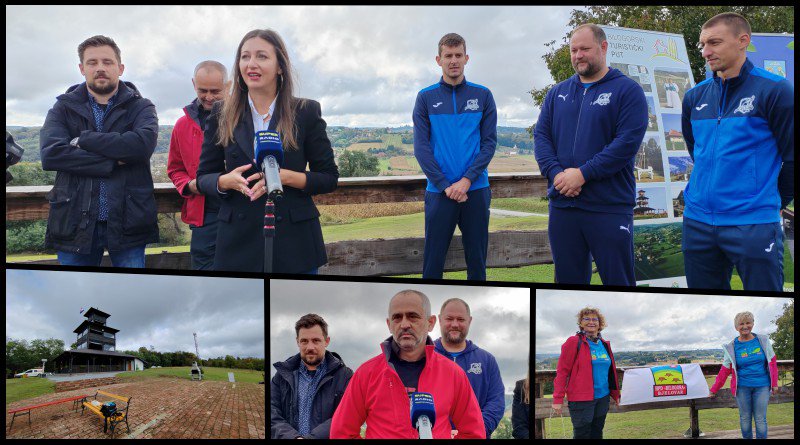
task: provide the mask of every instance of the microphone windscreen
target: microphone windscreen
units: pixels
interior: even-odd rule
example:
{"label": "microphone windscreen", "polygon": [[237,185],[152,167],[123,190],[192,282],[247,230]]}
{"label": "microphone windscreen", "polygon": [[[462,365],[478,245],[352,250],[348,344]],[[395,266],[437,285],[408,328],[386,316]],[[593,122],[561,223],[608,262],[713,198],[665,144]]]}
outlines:
{"label": "microphone windscreen", "polygon": [[430,393],[416,392],[411,394],[411,422],[413,427],[416,428],[417,421],[420,416],[425,415],[429,418],[432,428],[435,423],[435,418],[436,416],[435,407],[432,395]]}
{"label": "microphone windscreen", "polygon": [[257,131],[255,137],[255,143],[254,152],[256,159],[256,165],[260,167],[265,157],[271,155],[275,157],[279,165],[282,165],[283,159],[283,152],[281,140],[279,134],[273,131]]}

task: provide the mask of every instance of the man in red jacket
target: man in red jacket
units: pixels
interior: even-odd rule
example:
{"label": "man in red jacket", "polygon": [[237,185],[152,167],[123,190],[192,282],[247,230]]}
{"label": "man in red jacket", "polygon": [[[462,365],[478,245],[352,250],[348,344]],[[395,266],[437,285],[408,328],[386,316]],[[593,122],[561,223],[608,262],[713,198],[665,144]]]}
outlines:
{"label": "man in red jacket", "polygon": [[354,374],[334,415],[331,423],[330,438],[360,438],[360,427],[367,422],[366,439],[385,438],[417,439],[420,435],[411,421],[410,406],[410,395],[416,392],[431,393],[436,414],[432,432],[433,438],[451,439],[451,419],[458,432],[456,438],[485,438],[485,429],[479,405],[464,371],[454,363],[434,351],[434,345],[427,333],[432,331],[436,322],[436,316],[431,314],[430,303],[427,296],[421,292],[413,290],[404,290],[395,295],[390,302],[387,323],[392,335],[381,344],[382,353],[362,364]]}
{"label": "man in red jacket", "polygon": [[225,66],[216,61],[204,61],[196,66],[192,83],[198,97],[183,109],[185,114],[176,122],[171,138],[168,159],[168,174],[179,193],[185,198],[181,213],[181,220],[189,225],[192,232],[190,251],[193,270],[212,270],[216,244],[217,222],[217,214],[219,210],[219,199],[216,195],[208,196],[200,194],[196,185],[196,175],[204,134],[205,122],[210,113],[213,103],[224,98],[228,84]]}

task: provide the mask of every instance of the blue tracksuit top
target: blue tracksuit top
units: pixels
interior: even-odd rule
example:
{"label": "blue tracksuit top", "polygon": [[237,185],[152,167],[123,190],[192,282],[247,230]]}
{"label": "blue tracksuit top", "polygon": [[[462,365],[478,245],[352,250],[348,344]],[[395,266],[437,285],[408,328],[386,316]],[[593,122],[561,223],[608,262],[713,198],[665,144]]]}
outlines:
{"label": "blue tracksuit top", "polygon": [[434,342],[435,351],[452,360],[465,371],[480,407],[485,426],[488,439],[496,428],[503,416],[505,409],[505,391],[498,366],[496,360],[492,354],[480,348],[468,339],[466,348],[455,357],[443,348],[441,337]]}
{"label": "blue tracksuit top", "polygon": [[786,79],[754,66],[752,62],[746,60],[738,76],[723,82],[716,74],[687,91],[682,106],[682,131],[688,150],[694,161],[694,168],[684,192],[685,208],[683,216],[706,224],[724,226],[772,223],[780,221],[781,196],[779,192],[778,178],[782,162],[793,163],[794,138],[793,87]]}
{"label": "blue tracksuit top", "polygon": [[435,193],[443,192],[447,187],[465,177],[471,181],[470,191],[489,186],[487,168],[494,154],[497,143],[497,116],[496,107],[492,94],[488,88],[464,80],[454,87],[448,84],[443,80],[420,91],[417,96],[413,114],[414,154],[428,180],[426,190]]}
{"label": "blue tracksuit top", "polygon": [[[589,211],[632,215],[635,202],[634,160],[645,134],[648,123],[648,111],[644,93],[639,84],[612,67],[604,77],[587,88],[582,85],[578,73],[551,88],[547,94],[534,130],[535,155],[541,174],[548,178],[548,194],[551,206],[562,208],[574,207]],[[553,186],[555,176],[567,168],[579,168],[586,181],[578,197],[570,198],[558,193]]]}

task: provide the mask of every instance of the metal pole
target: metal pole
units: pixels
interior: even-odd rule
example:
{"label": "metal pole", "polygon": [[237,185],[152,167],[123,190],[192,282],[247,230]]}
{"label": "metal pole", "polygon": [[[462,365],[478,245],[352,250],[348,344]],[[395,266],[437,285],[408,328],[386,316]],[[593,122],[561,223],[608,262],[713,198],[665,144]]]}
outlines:
{"label": "metal pole", "polygon": [[275,208],[273,200],[273,196],[272,194],[267,197],[267,200],[265,206],[264,225],[263,229],[264,237],[264,273],[271,273],[273,269],[273,247],[276,230],[275,225]]}

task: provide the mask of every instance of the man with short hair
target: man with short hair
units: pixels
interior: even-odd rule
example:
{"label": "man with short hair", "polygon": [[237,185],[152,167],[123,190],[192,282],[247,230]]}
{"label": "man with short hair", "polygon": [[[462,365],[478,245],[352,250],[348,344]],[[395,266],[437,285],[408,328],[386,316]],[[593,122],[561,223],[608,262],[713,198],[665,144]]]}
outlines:
{"label": "man with short hair", "polygon": [[413,115],[415,156],[427,178],[425,197],[425,242],[423,258],[423,278],[442,278],[446,256],[456,225],[461,229],[468,280],[485,280],[488,243],[489,208],[491,197],[487,169],[496,149],[497,112],[492,94],[487,87],[465,81],[464,68],[469,60],[464,39],[459,34],[449,33],[439,41],[436,63],[442,68],[442,76],[439,82],[420,91],[417,97]]}
{"label": "man with short hair", "polygon": [[198,97],[183,109],[185,115],[179,118],[173,129],[170,144],[167,167],[169,176],[179,193],[185,198],[181,210],[181,220],[188,224],[192,233],[190,248],[192,270],[213,270],[213,264],[216,244],[217,226],[217,215],[221,204],[217,194],[204,195],[199,192],[196,183],[196,174],[204,136],[205,122],[209,115],[214,102],[224,100],[229,84],[224,64],[214,61],[203,61],[195,67],[192,84]]}
{"label": "man with short hair", "polygon": [[465,374],[458,366],[434,351],[434,345],[427,333],[433,330],[437,318],[431,314],[430,301],[424,293],[414,290],[403,290],[395,295],[390,301],[386,323],[392,335],[381,344],[382,353],[361,365],[356,371],[333,418],[331,426],[331,438],[360,438],[360,427],[367,421],[366,439],[387,438],[416,439],[420,436],[411,421],[411,396],[418,392],[431,394],[435,408],[435,422],[432,429],[432,438],[451,439],[451,420],[459,431],[458,438],[485,438],[485,431],[479,405]]}
{"label": "man with short hair", "polygon": [[299,353],[282,362],[277,362],[273,364],[278,373],[271,380],[271,439],[325,439],[329,438],[332,417],[353,374],[352,370],[344,365],[343,361],[337,353],[325,350],[330,343],[327,324],[323,318],[316,314],[307,314],[300,318],[295,325],[297,346]]}
{"label": "man with short hair", "polygon": [[486,431],[486,438],[490,438],[503,416],[505,409],[505,390],[497,362],[492,354],[480,348],[470,340],[466,340],[472,320],[469,306],[464,300],[457,298],[452,298],[445,301],[440,309],[439,320],[441,337],[434,342],[436,351],[451,360],[464,370],[479,403]]}
{"label": "man with short hair", "polygon": [[682,245],[687,283],[690,288],[729,289],[734,265],[746,290],[782,291],[784,282],[783,263],[783,237],[779,211],[793,200],[794,186],[794,102],[793,87],[788,80],[753,65],[746,55],[751,33],[749,24],[745,18],[735,13],[724,13],[711,18],[702,26],[698,46],[714,75],[686,92],[682,109],[682,133],[695,166],[684,192],[685,207],[683,217]]}
{"label": "man with short hair", "polygon": [[61,265],[99,266],[106,247],[114,267],[145,267],[145,244],[158,242],[157,211],[149,162],[157,143],[158,123],[155,107],[151,101],[143,97],[132,83],[118,80],[124,71],[120,49],[111,38],[99,35],[88,38],[78,46],[79,68],[86,82],[68,88],[49,111],[40,133],[42,170],[57,172],[54,186],[47,196],[50,204],[45,242],[46,247],[55,249]]}
{"label": "man with short hair", "polygon": [[590,284],[593,258],[603,284],[635,286],[633,239],[633,210],[635,203],[634,159],[644,137],[649,121],[646,99],[641,86],[618,70],[607,66],[606,59],[608,45],[604,31],[598,25],[587,24],[577,27],[572,33],[570,43],[571,63],[577,74],[551,88],[547,94],[535,127],[535,157],[542,175],[548,178],[549,217],[548,234],[558,283]]}

